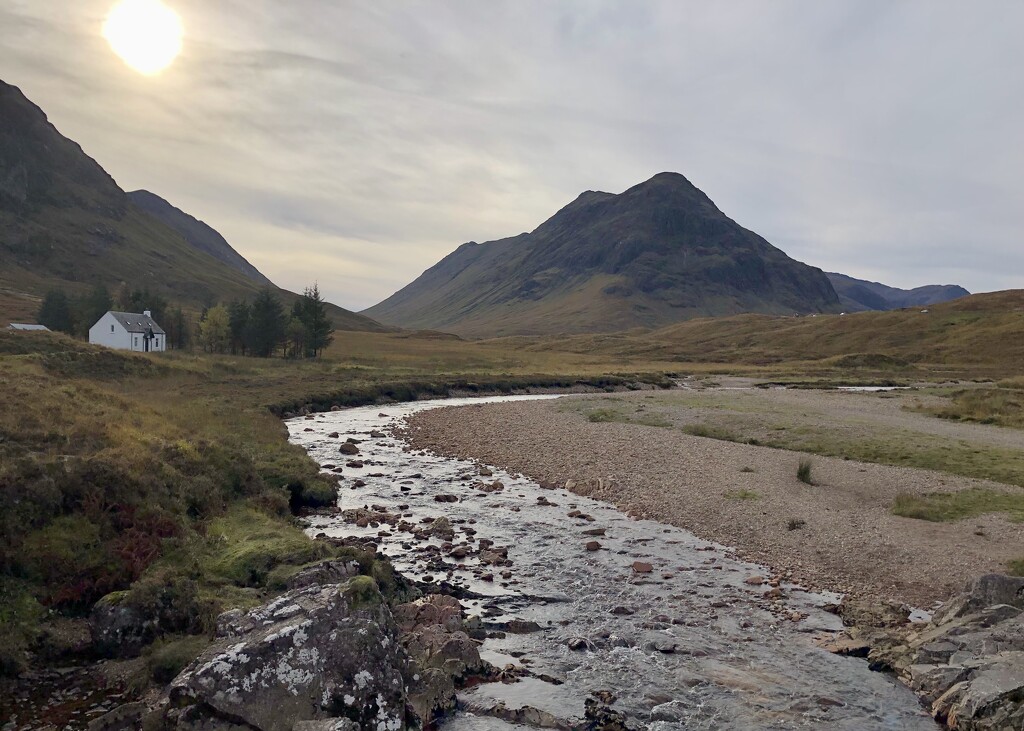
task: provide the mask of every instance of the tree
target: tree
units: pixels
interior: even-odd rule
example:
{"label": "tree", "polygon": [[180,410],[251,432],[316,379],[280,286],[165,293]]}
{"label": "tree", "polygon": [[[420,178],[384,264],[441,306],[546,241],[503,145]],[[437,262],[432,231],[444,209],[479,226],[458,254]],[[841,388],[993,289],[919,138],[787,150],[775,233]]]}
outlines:
{"label": "tree", "polygon": [[287,322],[283,305],[273,290],[269,286],[262,288],[253,301],[250,312],[250,319],[247,336],[248,346],[253,355],[261,357],[271,357],[276,349],[285,342]]}
{"label": "tree", "polygon": [[169,347],[180,350],[185,349],[189,343],[189,321],[179,305],[165,315],[165,322],[161,323],[165,330],[167,338],[167,343]]}
{"label": "tree", "polygon": [[232,354],[246,355],[248,334],[251,315],[251,309],[248,303],[240,300],[234,300],[228,305],[230,336],[230,346]]}
{"label": "tree", "polygon": [[289,352],[289,356],[293,358],[305,357],[307,354],[307,329],[304,323],[297,317],[293,316],[289,321],[286,332]]}
{"label": "tree", "polygon": [[71,304],[66,294],[61,289],[55,289],[47,292],[40,306],[37,316],[37,322],[47,327],[51,330],[72,334],[74,330],[74,321],[71,309]]}
{"label": "tree", "polygon": [[91,292],[80,299],[77,306],[78,320],[76,329],[83,337],[87,336],[90,328],[105,314],[113,308],[113,300],[108,289],[103,284],[95,286]]}
{"label": "tree", "polygon": [[139,313],[150,310],[153,319],[159,323],[163,320],[168,308],[168,303],[163,297],[150,291],[148,287],[141,289],[130,290],[125,284],[120,290],[117,297],[117,304],[123,311]]}
{"label": "tree", "polygon": [[231,342],[230,316],[227,308],[219,305],[208,310],[199,325],[200,342],[205,350],[212,353],[223,353],[227,351]]}
{"label": "tree", "polygon": [[326,311],[326,303],[319,291],[318,284],[314,282],[314,286],[305,289],[302,297],[297,303],[299,311],[298,316],[306,328],[306,352],[308,356],[317,357],[333,340],[332,336],[334,331]]}

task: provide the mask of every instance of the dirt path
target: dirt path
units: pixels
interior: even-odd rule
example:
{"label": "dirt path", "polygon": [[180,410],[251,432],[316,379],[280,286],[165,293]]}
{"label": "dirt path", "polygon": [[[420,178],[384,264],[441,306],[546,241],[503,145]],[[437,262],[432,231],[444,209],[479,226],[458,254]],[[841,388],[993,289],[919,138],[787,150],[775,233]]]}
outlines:
{"label": "dirt path", "polygon": [[[897,493],[923,494],[977,487],[1009,492],[1020,489],[928,471],[814,457],[813,487],[796,479],[800,453],[690,436],[677,430],[625,423],[593,423],[573,408],[576,397],[552,401],[477,406],[422,412],[411,419],[413,445],[447,455],[472,458],[549,482],[575,482],[574,491],[611,502],[638,516],[661,520],[712,540],[736,547],[742,555],[767,564],[810,586],[872,596],[891,597],[924,607],[945,598],[977,574],[1004,570],[1007,562],[1024,556],[1024,524],[1011,523],[1002,515],[988,515],[952,523],[935,523],[894,516],[888,511]],[[804,392],[796,403],[858,418],[861,395]],[[761,402],[751,402],[751,408],[763,409]],[[641,402],[643,394],[627,396]]]}

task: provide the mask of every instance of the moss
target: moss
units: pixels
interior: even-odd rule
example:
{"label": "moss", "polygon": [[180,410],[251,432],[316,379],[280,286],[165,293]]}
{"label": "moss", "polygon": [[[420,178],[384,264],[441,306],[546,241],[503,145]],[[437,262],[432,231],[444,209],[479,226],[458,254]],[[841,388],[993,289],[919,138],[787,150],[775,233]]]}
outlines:
{"label": "moss", "polygon": [[207,636],[189,636],[181,637],[169,636],[154,643],[146,654],[146,665],[153,681],[161,685],[169,683],[210,645],[211,641]]}
{"label": "moss", "polygon": [[1024,558],[1009,561],[1007,565],[1009,574],[1013,576],[1024,576]]}
{"label": "moss", "polygon": [[350,580],[343,590],[344,594],[353,610],[372,608],[380,605],[383,601],[383,597],[377,584],[371,576],[359,576]]}
{"label": "moss", "polygon": [[204,572],[241,586],[265,586],[270,572],[281,564],[302,565],[331,555],[331,549],[326,544],[312,541],[301,530],[250,508],[239,507],[231,510],[224,516],[212,522],[207,532],[208,550],[202,561]]}

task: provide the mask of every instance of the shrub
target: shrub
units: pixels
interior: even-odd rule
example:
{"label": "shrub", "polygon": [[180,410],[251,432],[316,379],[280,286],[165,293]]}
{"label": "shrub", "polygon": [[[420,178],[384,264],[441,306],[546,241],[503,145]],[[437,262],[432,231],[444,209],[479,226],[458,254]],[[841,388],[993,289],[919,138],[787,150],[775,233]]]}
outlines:
{"label": "shrub", "polygon": [[813,462],[809,459],[801,459],[798,466],[797,473],[797,478],[802,482],[809,485],[813,485],[812,474]]}

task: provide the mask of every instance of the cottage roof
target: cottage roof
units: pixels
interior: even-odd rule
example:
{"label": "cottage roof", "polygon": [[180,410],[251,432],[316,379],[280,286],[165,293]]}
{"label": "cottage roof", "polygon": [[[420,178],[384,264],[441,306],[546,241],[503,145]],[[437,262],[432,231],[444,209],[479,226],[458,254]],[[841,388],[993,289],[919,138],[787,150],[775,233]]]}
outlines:
{"label": "cottage roof", "polygon": [[9,329],[23,331],[50,331],[47,327],[42,325],[34,324],[10,323]]}
{"label": "cottage roof", "polygon": [[111,311],[110,314],[131,333],[142,333],[151,328],[154,334],[165,334],[165,331],[150,317],[144,314]]}

